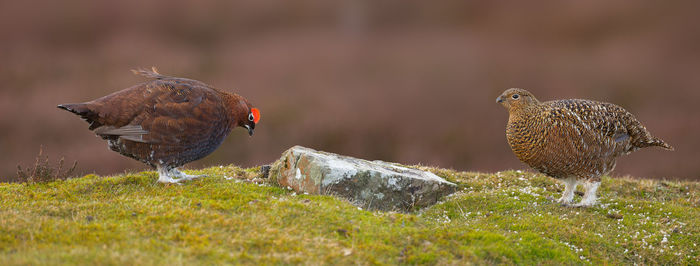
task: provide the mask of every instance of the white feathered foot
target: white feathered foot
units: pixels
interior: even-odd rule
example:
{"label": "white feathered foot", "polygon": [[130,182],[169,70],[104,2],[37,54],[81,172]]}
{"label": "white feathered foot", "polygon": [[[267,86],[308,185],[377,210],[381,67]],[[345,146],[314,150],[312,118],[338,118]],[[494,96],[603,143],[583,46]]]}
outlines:
{"label": "white feathered foot", "polygon": [[167,167],[163,166],[157,166],[157,169],[159,176],[158,182],[163,183],[177,183],[202,177],[205,177],[205,175],[192,175],[186,174],[174,168]]}
{"label": "white feathered foot", "polygon": [[557,200],[558,203],[564,206],[570,206],[573,201],[574,196],[574,192],[578,183],[577,179],[572,177],[572,178],[563,179],[562,181],[565,185],[565,189],[562,196],[559,200]]}
{"label": "white feathered foot", "polygon": [[584,186],[586,189],[586,191],[581,201],[573,206],[576,207],[591,207],[595,205],[596,204],[597,196],[596,197],[597,190],[600,185],[601,181],[596,181],[598,182],[586,182]]}

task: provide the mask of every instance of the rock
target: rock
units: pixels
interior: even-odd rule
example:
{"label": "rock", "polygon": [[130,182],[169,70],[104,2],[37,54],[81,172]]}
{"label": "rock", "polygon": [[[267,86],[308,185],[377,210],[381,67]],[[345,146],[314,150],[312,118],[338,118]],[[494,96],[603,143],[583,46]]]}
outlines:
{"label": "rock", "polygon": [[370,161],[318,151],[300,146],[294,146],[283,153],[282,157],[271,166],[269,177],[283,187],[288,187],[299,193],[304,193],[324,195],[334,195],[342,197],[359,207],[366,209],[389,211],[393,210],[405,212],[435,204],[439,198],[454,193],[457,189],[456,185],[441,178],[432,173],[381,161]]}

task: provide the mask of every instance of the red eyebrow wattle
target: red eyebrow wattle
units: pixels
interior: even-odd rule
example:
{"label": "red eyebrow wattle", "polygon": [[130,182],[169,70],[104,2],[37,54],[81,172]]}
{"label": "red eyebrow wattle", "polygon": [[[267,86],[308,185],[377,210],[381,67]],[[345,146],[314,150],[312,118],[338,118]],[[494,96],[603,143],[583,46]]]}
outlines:
{"label": "red eyebrow wattle", "polygon": [[254,121],[253,122],[257,124],[259,122],[260,118],[260,111],[256,108],[252,108],[251,110],[251,114],[252,113],[254,117]]}

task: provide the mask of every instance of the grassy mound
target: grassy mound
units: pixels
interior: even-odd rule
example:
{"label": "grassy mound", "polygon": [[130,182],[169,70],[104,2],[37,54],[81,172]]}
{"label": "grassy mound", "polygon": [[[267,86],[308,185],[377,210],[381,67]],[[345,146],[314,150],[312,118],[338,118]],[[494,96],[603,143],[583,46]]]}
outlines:
{"label": "grassy mound", "polygon": [[448,170],[422,167],[459,184],[462,189],[436,205],[413,214],[374,212],[359,209],[342,200],[327,196],[301,195],[270,185],[257,178],[258,170],[224,166],[191,172],[211,176],[179,185],[156,184],[156,173],[146,172],[109,177],[89,176],[57,182],[26,184],[0,184],[0,264],[150,264],[291,263],[365,264],[432,263],[446,264],[477,263],[577,264],[596,263],[694,264],[700,259],[700,183],[605,178],[599,191],[600,203],[596,207],[585,209],[560,207],[550,199],[559,197],[563,187],[545,176],[517,171],[510,171],[493,174],[457,172]]}

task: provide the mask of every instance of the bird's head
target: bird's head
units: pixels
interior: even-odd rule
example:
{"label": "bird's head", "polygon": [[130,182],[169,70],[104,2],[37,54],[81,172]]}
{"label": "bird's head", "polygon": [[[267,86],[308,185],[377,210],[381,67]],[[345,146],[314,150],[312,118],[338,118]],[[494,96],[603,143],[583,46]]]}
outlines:
{"label": "bird's head", "polygon": [[516,88],[512,88],[505,91],[497,98],[497,102],[503,105],[509,112],[513,110],[519,110],[526,107],[538,104],[539,102],[529,91],[522,89]]}
{"label": "bird's head", "polygon": [[247,129],[250,136],[252,136],[254,132],[255,126],[259,121],[260,119],[260,110],[249,105],[248,113],[246,117],[242,122],[241,126],[246,128]]}
{"label": "bird's head", "polygon": [[234,125],[246,128],[250,136],[252,136],[256,125],[259,121],[261,116],[260,111],[251,104],[244,98],[238,95],[235,95],[229,99],[233,103],[229,105],[232,111],[232,116],[235,120],[236,124]]}

